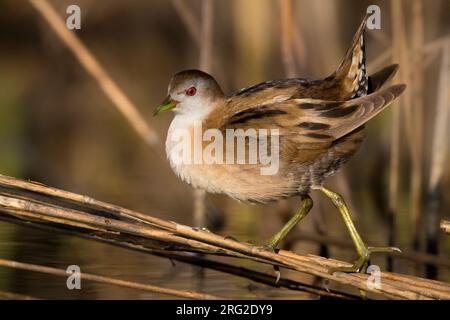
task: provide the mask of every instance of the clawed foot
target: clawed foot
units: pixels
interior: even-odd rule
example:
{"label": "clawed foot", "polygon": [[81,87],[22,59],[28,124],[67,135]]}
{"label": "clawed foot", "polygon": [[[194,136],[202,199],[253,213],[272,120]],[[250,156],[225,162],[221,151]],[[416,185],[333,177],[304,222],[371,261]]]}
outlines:
{"label": "clawed foot", "polygon": [[276,253],[280,250],[276,248],[278,247],[278,245],[283,237],[279,237],[281,236],[278,234],[272,236],[264,245],[260,246],[262,249],[269,251],[273,253]]}
{"label": "clawed foot", "polygon": [[[272,243],[271,245],[270,241],[265,244],[261,246],[258,246],[258,248],[262,250],[269,251],[276,254],[278,253],[279,249],[277,249]],[[273,269],[275,274],[276,279],[275,280],[275,284],[277,284],[281,278],[281,272],[279,266],[275,265],[273,265]]]}
{"label": "clawed foot", "polygon": [[359,255],[359,257],[352,266],[346,267],[335,267],[329,269],[329,273],[332,274],[335,272],[343,272],[347,273],[358,272],[365,273],[368,266],[369,260],[372,253],[401,253],[401,249],[394,247],[368,247],[363,249],[363,253]]}

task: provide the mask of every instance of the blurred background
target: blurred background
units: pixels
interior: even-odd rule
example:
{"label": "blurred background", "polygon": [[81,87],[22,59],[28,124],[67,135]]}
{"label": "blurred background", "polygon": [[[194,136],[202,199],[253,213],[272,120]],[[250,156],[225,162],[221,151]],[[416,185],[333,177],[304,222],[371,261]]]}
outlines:
{"label": "blurred background", "polygon": [[[176,178],[166,161],[163,145],[171,115],[152,118],[152,111],[164,98],[171,75],[183,69],[200,67],[201,48],[209,47],[210,53],[206,66],[227,93],[264,80],[296,76],[315,79],[326,77],[338,66],[368,6],[374,4],[381,8],[381,30],[367,30],[366,52],[369,74],[391,63],[400,63],[400,72],[393,81],[408,83],[408,89],[398,102],[368,124],[368,137],[359,153],[327,184],[347,199],[359,231],[368,245],[395,245],[406,252],[400,257],[374,256],[371,262],[382,269],[450,282],[450,237],[439,230],[439,219],[450,217],[449,99],[450,85],[450,0],[377,1],[345,0],[212,0],[49,1],[65,20],[67,5],[76,4],[81,7],[81,30],[74,31],[140,111],[146,121],[159,135],[159,145],[152,149],[142,140],[38,12],[26,1],[3,0],[0,8],[0,174],[33,180],[184,224],[193,225],[193,189]],[[181,289],[197,290],[237,298],[310,298],[306,293],[269,287],[206,269],[201,278],[194,267],[179,263],[173,266],[169,260],[69,236],[35,230],[0,221],[0,258],[64,268],[77,263],[82,271]],[[241,204],[224,196],[207,195],[208,225],[213,231],[260,244],[281,227],[298,204],[297,198],[266,206]],[[350,261],[355,257],[350,239],[338,213],[323,195],[314,193],[315,208],[285,242],[285,247],[298,252],[315,254]],[[47,298],[73,299],[78,298],[162,298],[166,296],[84,282],[82,290],[66,290],[65,279],[0,267],[0,290]],[[200,28],[205,1],[212,1],[210,13],[212,23],[210,42],[189,29],[189,17],[195,28]],[[318,280],[305,275],[291,274],[295,278],[311,283]],[[261,270],[271,272],[271,268],[258,266]]]}

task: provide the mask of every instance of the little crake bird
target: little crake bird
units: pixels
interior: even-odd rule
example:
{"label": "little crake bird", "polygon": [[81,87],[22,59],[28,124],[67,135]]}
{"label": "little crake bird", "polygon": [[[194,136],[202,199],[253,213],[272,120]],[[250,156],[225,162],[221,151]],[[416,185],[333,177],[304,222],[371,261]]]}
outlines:
{"label": "little crake bird", "polygon": [[[358,258],[351,267],[337,268],[331,271],[357,272],[365,271],[371,253],[401,251],[391,247],[367,247],[356,230],[345,202],[341,196],[323,186],[325,179],[336,172],[357,150],[365,137],[364,125],[396,99],[407,87],[403,84],[381,88],[397,70],[398,65],[391,65],[369,76],[366,72],[364,31],[366,26],[367,16],[361,24],[344,59],[336,71],[330,76],[320,80],[308,80],[300,78],[267,81],[241,90],[229,96],[225,95],[213,77],[206,73],[196,70],[188,70],[177,73],[171,79],[166,100],[156,109],[155,114],[172,109],[175,115],[168,131],[166,150],[172,169],[183,181],[212,193],[223,193],[241,201],[264,203],[293,196],[301,196],[301,202],[298,210],[283,228],[270,239],[267,246],[274,249],[286,235],[311,209],[312,201],[308,194],[313,190],[319,190],[329,197],[340,213],[356,247]],[[192,132],[195,122],[202,124],[202,130],[216,128],[223,132],[227,129],[279,129],[279,169],[275,175],[260,175],[261,164],[217,164],[179,163],[173,159],[172,151],[174,147],[173,136],[178,128]]]}

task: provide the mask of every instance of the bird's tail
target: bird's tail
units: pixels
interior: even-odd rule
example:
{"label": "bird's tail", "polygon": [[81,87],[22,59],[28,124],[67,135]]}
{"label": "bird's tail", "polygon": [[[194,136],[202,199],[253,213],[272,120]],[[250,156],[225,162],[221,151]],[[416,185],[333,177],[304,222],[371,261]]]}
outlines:
{"label": "bird's tail", "polygon": [[333,75],[341,87],[340,91],[343,99],[351,99],[361,97],[367,94],[368,90],[368,78],[366,70],[365,43],[365,38],[364,33],[366,26],[367,19],[369,15],[366,15],[360,25],[352,41],[352,43],[340,65]]}
{"label": "bird's tail", "polygon": [[397,64],[392,64],[372,74],[368,77],[368,94],[378,91],[386,82],[394,76],[400,66]]}

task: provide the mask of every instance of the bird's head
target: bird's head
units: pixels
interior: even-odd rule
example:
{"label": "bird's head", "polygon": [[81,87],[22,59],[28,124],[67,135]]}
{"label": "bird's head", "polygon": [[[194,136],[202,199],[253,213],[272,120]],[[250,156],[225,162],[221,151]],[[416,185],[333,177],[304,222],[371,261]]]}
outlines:
{"label": "bird's head", "polygon": [[157,115],[162,112],[170,110],[177,114],[184,114],[195,117],[200,117],[207,114],[212,111],[218,99],[223,99],[224,95],[218,84],[212,76],[204,72],[197,70],[185,70],[176,74],[171,78],[168,89],[168,95],[161,105],[155,109],[154,115]]}

